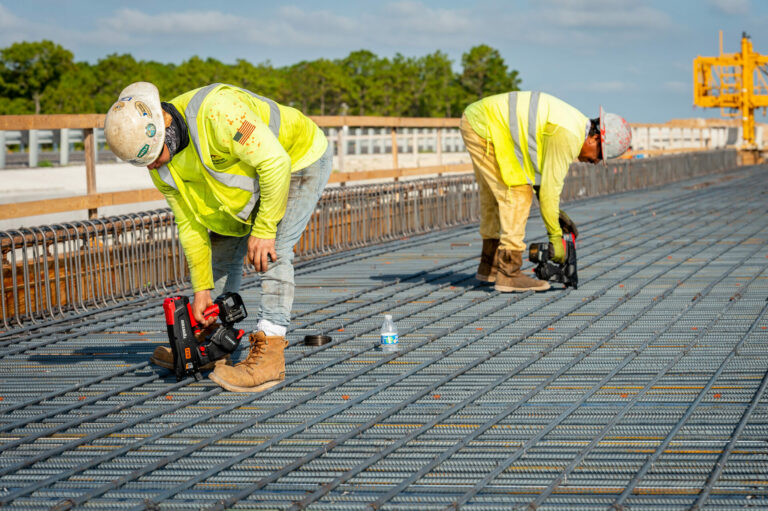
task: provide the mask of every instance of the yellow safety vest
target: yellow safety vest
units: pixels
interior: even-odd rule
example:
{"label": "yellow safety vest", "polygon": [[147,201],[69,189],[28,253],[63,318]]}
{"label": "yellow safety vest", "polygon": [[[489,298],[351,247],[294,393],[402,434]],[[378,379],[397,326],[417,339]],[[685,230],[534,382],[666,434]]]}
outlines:
{"label": "yellow safety vest", "polygon": [[514,186],[537,183],[540,179],[542,164],[546,156],[542,150],[544,137],[550,129],[566,129],[572,132],[583,141],[586,135],[588,118],[575,108],[553,96],[536,91],[516,91],[484,98],[468,106],[465,111],[468,121],[478,135],[492,142],[502,179],[507,186]]}
{"label": "yellow safety vest", "polygon": [[[224,168],[212,162],[209,139],[203,114],[208,99],[224,88],[234,89],[248,94],[255,107],[255,111],[284,148],[288,148],[292,161],[303,161],[309,157],[311,163],[322,155],[327,146],[327,140],[317,126],[297,110],[277,104],[272,100],[243,89],[223,84],[213,84],[186,93],[170,101],[185,119],[188,129],[190,144],[176,155],[168,164],[157,169],[157,175],[164,183],[178,191],[189,208],[196,216],[198,221],[214,232],[231,236],[243,236],[249,233],[254,216],[258,211],[259,187],[258,175],[250,165],[239,160]],[[186,175],[193,174],[203,177],[197,180],[186,180],[181,178],[182,173]],[[291,125],[281,130],[285,116],[289,118]],[[296,138],[304,138],[303,145],[296,142]],[[300,170],[303,166],[295,166],[290,171]],[[189,169],[198,169],[190,173]]]}

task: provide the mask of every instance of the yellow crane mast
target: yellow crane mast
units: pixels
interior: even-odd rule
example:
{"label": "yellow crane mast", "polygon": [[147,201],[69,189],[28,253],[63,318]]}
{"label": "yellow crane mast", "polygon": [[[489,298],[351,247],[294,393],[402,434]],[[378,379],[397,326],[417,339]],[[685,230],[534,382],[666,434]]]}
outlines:
{"label": "yellow crane mast", "polygon": [[740,117],[742,122],[744,147],[742,149],[756,151],[754,110],[763,107],[763,116],[768,105],[768,84],[765,79],[768,74],[768,56],[754,53],[750,36],[743,32],[741,42],[741,53],[723,54],[722,30],[719,36],[720,55],[716,57],[696,57],[693,62],[694,82],[694,105],[704,107],[719,107],[723,115],[729,117]]}

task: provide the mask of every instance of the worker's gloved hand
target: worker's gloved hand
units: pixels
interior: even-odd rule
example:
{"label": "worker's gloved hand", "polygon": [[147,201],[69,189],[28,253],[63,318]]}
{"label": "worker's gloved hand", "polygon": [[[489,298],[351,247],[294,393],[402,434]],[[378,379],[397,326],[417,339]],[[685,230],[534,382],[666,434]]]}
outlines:
{"label": "worker's gloved hand", "polygon": [[561,236],[550,236],[549,239],[553,249],[551,258],[553,262],[560,264],[564,263],[566,258],[566,250],[564,241]]}
{"label": "worker's gloved hand", "polygon": [[566,213],[562,209],[559,212],[559,224],[564,234],[569,234],[573,233],[574,237],[578,237],[578,230],[576,225]]}

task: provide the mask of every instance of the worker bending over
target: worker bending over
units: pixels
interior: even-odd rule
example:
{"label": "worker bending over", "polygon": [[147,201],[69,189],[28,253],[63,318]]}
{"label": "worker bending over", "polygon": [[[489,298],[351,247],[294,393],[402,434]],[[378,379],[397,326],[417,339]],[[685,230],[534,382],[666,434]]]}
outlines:
{"label": "worker bending over", "polygon": [[[261,299],[256,330],[250,336],[250,351],[246,359],[233,367],[219,361],[209,378],[226,389],[239,392],[257,392],[284,379],[284,349],[287,345],[285,338],[294,297],[293,249],[305,228],[331,173],[332,155],[327,139],[315,123],[298,111],[237,87],[215,84],[186,92],[167,103],[160,103],[158,89],[151,83],[137,82],[125,88],[107,114],[105,132],[109,146],[119,158],[138,166],[147,166],[154,184],[164,195],[174,214],[194,290],[193,315],[200,324],[208,325],[201,314],[218,294],[239,291],[245,256],[261,274]],[[170,348],[158,347],[151,358],[154,363],[173,369],[173,357]]]}
{"label": "worker bending over", "polygon": [[538,196],[542,218],[554,249],[554,262],[562,263],[565,258],[565,246],[559,219],[561,215],[559,208],[560,196],[570,164],[575,160],[594,163],[621,155],[630,146],[631,132],[624,118],[601,111],[598,119],[589,119],[578,110],[557,98],[541,92],[517,91],[484,98],[466,107],[460,123],[461,134],[472,160],[480,197],[480,232],[483,242],[481,257],[476,279],[486,282],[495,282],[495,289],[502,292],[544,291],[550,288],[549,283],[524,275],[521,270],[525,248],[524,237],[535,185],[540,185]]}

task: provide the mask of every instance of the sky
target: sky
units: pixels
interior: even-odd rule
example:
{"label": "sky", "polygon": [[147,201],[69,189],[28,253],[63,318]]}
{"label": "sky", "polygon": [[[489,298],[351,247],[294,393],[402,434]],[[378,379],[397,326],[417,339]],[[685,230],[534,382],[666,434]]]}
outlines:
{"label": "sky", "polygon": [[[549,92],[574,105],[588,116],[597,116],[599,104],[633,122],[664,122],[672,118],[717,117],[720,110],[693,108],[692,61],[697,56],[716,56],[719,50],[718,31],[723,30],[724,52],[738,52],[742,31],[751,35],[755,51],[768,54],[768,13],[768,0],[463,0],[304,0],[266,1],[134,0],[130,3],[107,0],[0,0],[0,49],[21,41],[52,40],[73,52],[77,61],[95,62],[111,53],[131,53],[136,59],[178,64],[195,55],[231,63],[242,58],[255,64],[267,61],[278,67],[305,60],[343,58],[354,50],[367,49],[385,58],[397,54],[420,56],[439,50],[447,54],[459,71],[462,54],[477,44],[487,44],[499,50],[509,68],[518,70],[522,79],[521,88]],[[141,77],[125,77],[130,82]]]}

